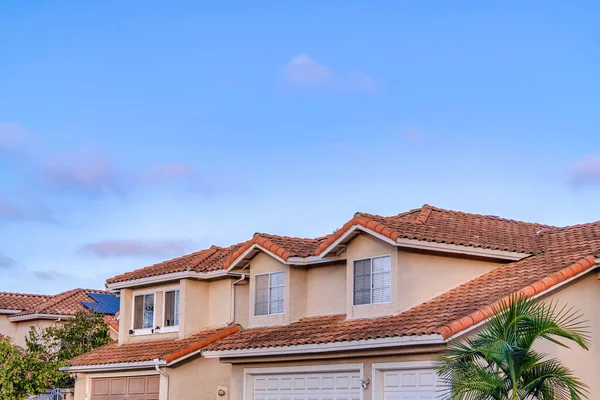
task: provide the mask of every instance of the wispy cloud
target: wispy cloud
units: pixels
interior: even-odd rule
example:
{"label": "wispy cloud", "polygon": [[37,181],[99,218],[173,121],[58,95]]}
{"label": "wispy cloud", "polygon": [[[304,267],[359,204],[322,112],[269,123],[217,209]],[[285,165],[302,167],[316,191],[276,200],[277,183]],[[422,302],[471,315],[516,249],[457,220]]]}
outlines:
{"label": "wispy cloud", "polygon": [[39,279],[45,281],[64,281],[72,279],[70,275],[54,270],[41,270],[33,272],[34,276]]}
{"label": "wispy cloud", "polygon": [[338,72],[318,62],[307,54],[302,53],[293,57],[284,68],[283,73],[283,78],[287,84],[297,88],[318,88],[343,92],[373,92],[378,90],[380,86],[376,80],[370,76],[362,72],[357,71],[353,72]]}
{"label": "wispy cloud", "polygon": [[42,173],[43,179],[53,187],[60,190],[89,193],[91,194],[107,192],[120,193],[122,189],[119,175],[111,161],[99,151],[88,147],[89,148],[83,148],[71,154],[60,156],[46,162],[42,168]]}
{"label": "wispy cloud", "polygon": [[0,254],[0,270],[7,270],[15,268],[17,266],[17,262],[13,259],[4,255]]}
{"label": "wispy cloud", "polygon": [[182,163],[173,163],[152,168],[147,174],[139,176],[134,179],[133,186],[142,186],[140,187],[150,186],[167,185],[175,183],[184,185],[189,190],[206,195],[211,195],[226,189],[226,179],[222,179],[215,173],[202,172],[190,164]]}
{"label": "wispy cloud", "polygon": [[418,129],[414,127],[412,127],[402,131],[400,135],[402,140],[406,142],[419,142],[424,140],[428,137],[427,136],[423,131]]}
{"label": "wispy cloud", "polygon": [[23,151],[26,147],[32,143],[33,139],[31,135],[21,126],[17,124],[5,123],[0,122],[0,154],[14,154]]}
{"label": "wispy cloud", "polygon": [[571,182],[578,185],[583,185],[600,184],[600,155],[595,156],[590,156],[582,158],[571,165],[568,172]]}
{"label": "wispy cloud", "polygon": [[190,240],[138,240],[133,239],[129,240],[108,240],[85,244],[79,250],[81,253],[104,258],[115,257],[143,257],[147,256],[164,257],[183,254],[191,250],[194,246],[194,242]]}
{"label": "wispy cloud", "polygon": [[12,220],[23,219],[24,215],[21,210],[20,210],[14,205],[0,199],[0,221],[5,220]]}

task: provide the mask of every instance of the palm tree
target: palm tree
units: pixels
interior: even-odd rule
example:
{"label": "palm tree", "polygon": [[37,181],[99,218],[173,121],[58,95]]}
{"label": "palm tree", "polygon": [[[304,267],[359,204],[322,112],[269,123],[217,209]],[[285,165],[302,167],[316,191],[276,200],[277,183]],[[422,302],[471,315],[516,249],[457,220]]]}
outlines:
{"label": "palm tree", "polygon": [[544,339],[564,347],[569,347],[562,342],[567,339],[587,350],[590,345],[590,334],[580,314],[572,309],[557,308],[556,303],[544,303],[516,295],[500,303],[494,310],[494,315],[480,332],[463,342],[457,341],[449,346],[444,355],[440,357],[437,369],[439,374],[448,387],[441,398],[459,400],[525,400],[535,399],[544,400],[576,400],[587,398],[587,386],[557,359],[552,359],[531,349],[537,340]]}

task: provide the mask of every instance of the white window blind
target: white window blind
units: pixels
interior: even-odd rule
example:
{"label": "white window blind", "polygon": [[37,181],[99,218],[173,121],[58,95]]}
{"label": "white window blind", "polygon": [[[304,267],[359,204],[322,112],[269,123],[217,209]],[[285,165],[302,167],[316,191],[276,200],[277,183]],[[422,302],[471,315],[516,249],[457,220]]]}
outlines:
{"label": "white window blind", "polygon": [[275,272],[256,276],[255,311],[255,315],[280,314],[284,312],[284,272]]}
{"label": "white window blind", "polygon": [[391,301],[391,256],[383,256],[354,261],[354,305],[385,303]]}

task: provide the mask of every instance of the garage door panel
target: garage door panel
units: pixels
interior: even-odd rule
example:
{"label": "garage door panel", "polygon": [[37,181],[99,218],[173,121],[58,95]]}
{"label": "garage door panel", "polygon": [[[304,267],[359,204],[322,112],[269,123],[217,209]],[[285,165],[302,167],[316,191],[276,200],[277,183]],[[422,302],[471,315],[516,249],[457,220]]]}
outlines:
{"label": "garage door panel", "polygon": [[432,368],[423,368],[421,369],[407,369],[383,371],[383,384],[384,400],[433,400],[438,399],[443,392],[444,387],[437,374]]}
{"label": "garage door panel", "polygon": [[268,375],[258,375],[254,377],[254,400],[359,400],[361,388],[360,383],[360,375],[357,370],[356,372],[316,373],[303,373]]}
{"label": "garage door panel", "polygon": [[100,378],[92,379],[91,390],[91,400],[158,400],[160,387],[160,378],[155,375],[151,376],[120,377],[116,378]]}

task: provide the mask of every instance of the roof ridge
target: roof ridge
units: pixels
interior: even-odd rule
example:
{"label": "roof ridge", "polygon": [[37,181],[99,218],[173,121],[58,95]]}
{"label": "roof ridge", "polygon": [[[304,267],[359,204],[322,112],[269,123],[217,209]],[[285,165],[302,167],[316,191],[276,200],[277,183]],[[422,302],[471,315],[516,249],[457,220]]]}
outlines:
{"label": "roof ridge", "polygon": [[571,225],[569,225],[561,227],[551,227],[548,229],[544,229],[538,232],[538,234],[551,233],[566,231],[572,229],[580,228],[584,228],[590,226],[600,223],[600,220],[596,221],[584,223]]}
{"label": "roof ridge", "polygon": [[497,221],[503,221],[507,222],[534,225],[542,227],[551,228],[559,228],[555,226],[539,223],[513,219],[509,218],[502,217],[494,215],[473,213],[461,211],[456,210],[446,209],[425,204],[423,207],[427,206],[428,207],[435,211],[444,212],[449,212],[464,215],[468,215],[486,218]]}
{"label": "roof ridge", "polygon": [[0,292],[0,296],[6,295],[13,296],[18,296],[37,297],[52,297],[55,295],[45,294],[37,294],[29,293],[9,292]]}
{"label": "roof ridge", "polygon": [[272,234],[259,232],[255,232],[257,233],[254,233],[253,238],[259,236],[263,237],[267,239],[268,239],[268,237],[278,238],[287,239],[306,240],[317,241],[317,239],[315,238],[298,237],[283,235]]}
{"label": "roof ridge", "polygon": [[433,211],[433,207],[430,206],[426,204],[424,204],[421,209],[419,215],[415,221],[415,223],[426,224],[427,220]]}

